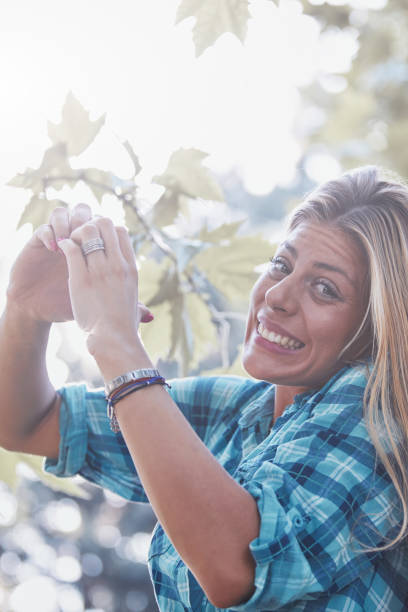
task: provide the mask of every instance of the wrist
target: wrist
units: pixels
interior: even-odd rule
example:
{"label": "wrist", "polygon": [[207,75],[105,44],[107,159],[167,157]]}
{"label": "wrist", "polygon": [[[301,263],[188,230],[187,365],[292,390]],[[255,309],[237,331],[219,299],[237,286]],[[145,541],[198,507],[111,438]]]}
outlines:
{"label": "wrist", "polygon": [[90,354],[94,357],[105,383],[109,382],[113,379],[130,371],[143,368],[148,368],[150,369],[155,367],[147,353],[138,335],[130,341],[119,343],[116,341],[110,341],[109,338],[96,338],[90,335],[87,340],[87,344]]}
{"label": "wrist", "polygon": [[33,316],[16,302],[7,298],[6,304],[2,318],[6,325],[12,329],[14,329],[27,337],[31,337],[38,334],[42,335],[47,334],[48,336],[52,323],[47,321],[41,320]]}

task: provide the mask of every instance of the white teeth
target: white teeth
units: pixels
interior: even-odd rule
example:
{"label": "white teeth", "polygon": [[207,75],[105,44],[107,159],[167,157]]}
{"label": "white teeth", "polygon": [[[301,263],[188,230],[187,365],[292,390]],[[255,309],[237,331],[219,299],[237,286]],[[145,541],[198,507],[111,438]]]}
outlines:
{"label": "white teeth", "polygon": [[277,334],[273,332],[268,331],[260,322],[258,328],[258,333],[263,337],[271,342],[277,343],[286,348],[290,349],[295,350],[302,347],[302,343],[298,342],[291,338]]}

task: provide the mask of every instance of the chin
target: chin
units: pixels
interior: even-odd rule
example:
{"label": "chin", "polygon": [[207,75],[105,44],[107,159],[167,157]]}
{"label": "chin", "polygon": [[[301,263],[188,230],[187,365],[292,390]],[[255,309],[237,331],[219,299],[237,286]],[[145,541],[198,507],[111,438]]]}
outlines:
{"label": "chin", "polygon": [[243,355],[241,362],[244,370],[252,377],[258,380],[264,380],[270,382],[275,382],[273,376],[267,371],[261,367],[259,367],[259,364],[254,356],[247,356]]}

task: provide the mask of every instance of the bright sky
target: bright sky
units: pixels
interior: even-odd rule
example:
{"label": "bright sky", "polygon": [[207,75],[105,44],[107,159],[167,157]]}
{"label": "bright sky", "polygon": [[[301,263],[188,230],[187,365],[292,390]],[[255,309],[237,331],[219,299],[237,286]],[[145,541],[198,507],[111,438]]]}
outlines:
{"label": "bright sky", "polygon": [[173,26],[178,0],[58,0],[40,0],[34,3],[29,0],[3,0],[0,7],[0,75],[3,93],[0,103],[1,184],[28,165],[37,165],[47,144],[46,119],[57,121],[66,93],[71,89],[94,117],[106,112],[111,137],[94,148],[92,161],[126,174],[129,170],[116,139],[128,138],[140,156],[144,167],[155,172],[164,166],[170,152],[180,146],[195,146],[210,152],[212,167],[224,169],[236,165],[241,168],[248,187],[258,192],[267,191],[276,183],[290,181],[300,150],[292,135],[292,127],[299,103],[297,86],[308,83],[323,71],[345,72],[349,67],[351,55],[356,51],[355,33],[346,36],[338,34],[319,42],[319,28],[314,20],[302,14],[300,3],[294,0],[283,0],[278,11],[272,0],[257,0],[251,3],[252,18],[245,48],[229,33],[196,60],[191,37],[192,18]]}
{"label": "bright sky", "polygon": [[[2,202],[0,233],[0,257],[5,271],[31,233],[30,225],[14,233],[16,224],[29,195],[22,190],[3,186],[9,179],[29,166],[36,167],[49,143],[46,130],[47,120],[59,122],[61,107],[70,89],[95,118],[107,112],[107,128],[77,163],[110,169],[125,177],[132,171],[119,142],[128,138],[138,154],[147,175],[162,172],[170,153],[177,148],[194,146],[210,153],[208,164],[215,169],[226,170],[234,166],[240,170],[248,189],[256,193],[266,193],[277,184],[286,184],[291,181],[301,149],[293,134],[293,125],[300,108],[299,87],[319,77],[329,90],[338,91],[347,84],[341,75],[347,72],[358,48],[357,31],[351,28],[346,33],[334,30],[320,38],[317,22],[304,14],[299,0],[253,0],[250,5],[252,15],[245,47],[232,35],[226,34],[199,58],[195,58],[191,30],[194,20],[190,18],[175,27],[174,20],[179,0],[4,0],[0,5],[0,79],[2,90],[0,101],[0,195]],[[308,165],[311,176],[337,171],[336,163],[318,156]],[[366,8],[382,8],[387,0],[350,0],[350,4],[364,16]],[[73,193],[70,199],[74,204],[81,195]],[[338,0],[330,0],[332,4],[343,4]],[[324,0],[312,0],[317,5]]]}

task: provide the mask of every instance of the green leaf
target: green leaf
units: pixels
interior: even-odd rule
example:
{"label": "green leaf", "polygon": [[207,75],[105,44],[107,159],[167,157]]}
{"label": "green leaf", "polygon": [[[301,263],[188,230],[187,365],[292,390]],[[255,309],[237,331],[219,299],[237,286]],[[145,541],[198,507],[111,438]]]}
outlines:
{"label": "green leaf", "polygon": [[146,304],[149,308],[159,304],[166,300],[175,300],[180,293],[180,287],[178,274],[174,268],[169,268],[167,267],[164,272],[159,281],[157,290],[154,295],[150,298]]}
{"label": "green leaf", "polygon": [[232,302],[248,302],[249,294],[258,275],[254,271],[255,267],[266,262],[275,249],[270,243],[260,236],[254,236],[234,237],[227,245],[215,245],[203,250],[193,258],[192,262],[200,271],[204,273],[209,281]]}
{"label": "green leaf", "polygon": [[179,211],[179,194],[172,190],[167,189],[153,207],[152,212],[152,224],[159,227],[163,227],[172,224],[177,216]]}
{"label": "green leaf", "polygon": [[46,186],[51,186],[57,190],[61,189],[64,185],[75,183],[79,178],[80,171],[72,169],[68,161],[65,143],[58,143],[45,151],[40,167],[37,169],[28,168],[24,173],[21,173],[9,181],[8,185],[32,190],[36,194],[43,192]]}
{"label": "green leaf", "polygon": [[89,114],[71,92],[67,96],[62,112],[62,119],[58,125],[48,121],[48,133],[50,138],[53,143],[66,143],[68,156],[76,156],[83,152],[93,141],[103,125],[105,121],[105,114],[94,121],[89,120]]}
{"label": "green leaf", "polygon": [[250,16],[248,8],[249,4],[248,0],[182,0],[179,6],[176,17],[176,23],[180,22],[186,18],[191,17],[195,17],[196,21],[193,31],[193,39],[197,57],[217,40],[224,33],[229,32],[237,36],[243,44],[246,36],[248,20]]}
{"label": "green leaf", "polygon": [[167,258],[163,258],[162,262],[158,263],[153,259],[149,258],[140,263],[139,264],[138,280],[139,290],[139,299],[142,303],[151,305],[152,299],[156,305],[160,303],[174,295],[173,289],[167,294],[165,294],[162,300],[156,298],[163,289],[162,281],[167,278],[169,271],[169,262]]}
{"label": "green leaf", "polygon": [[138,216],[131,205],[125,202],[123,204],[123,208],[125,215],[125,224],[129,231],[133,235],[137,235],[145,231],[143,225],[140,220]]}
{"label": "green leaf", "polygon": [[168,359],[172,359],[177,356],[181,366],[181,375],[186,376],[189,370],[193,354],[193,334],[189,314],[186,307],[185,295],[180,293],[172,301],[170,306],[171,310],[171,341]]}
{"label": "green leaf", "polygon": [[225,240],[229,240],[235,236],[239,228],[243,224],[243,220],[239,220],[231,223],[223,224],[212,230],[208,230],[206,226],[199,232],[198,239],[204,242],[216,243],[217,244]]}
{"label": "green leaf", "polygon": [[19,481],[16,469],[19,463],[23,463],[27,465],[33,470],[43,483],[56,490],[78,497],[89,499],[89,494],[78,486],[70,479],[62,479],[46,473],[43,469],[43,459],[42,457],[21,453],[10,452],[0,448],[0,479],[8,485],[14,491]]}
{"label": "green leaf", "polygon": [[143,343],[151,359],[155,361],[159,358],[167,358],[171,341],[171,329],[172,321],[170,311],[170,301],[165,301],[150,308],[155,318],[149,323],[142,323],[140,326],[140,332]]}
{"label": "green leaf", "polygon": [[81,171],[81,177],[91,190],[98,202],[101,203],[104,195],[107,194],[112,194],[112,190],[114,189],[115,180],[115,176],[110,172],[94,168],[88,168]]}
{"label": "green leaf", "polygon": [[30,189],[37,193],[43,191],[43,183],[41,177],[39,177],[36,170],[28,167],[24,173],[19,173],[14,177],[8,181],[7,185],[19,188]]}
{"label": "green leaf", "polygon": [[48,223],[49,218],[52,211],[59,206],[68,207],[67,203],[59,199],[49,200],[34,195],[24,209],[18,224],[17,229],[26,223],[32,223],[33,231],[43,224]]}
{"label": "green leaf", "polygon": [[207,305],[199,295],[195,293],[190,293],[185,296],[186,309],[190,322],[193,340],[193,348],[190,362],[189,364],[190,368],[194,368],[198,366],[199,362],[211,352],[218,348],[218,340],[215,325],[212,318],[211,312]]}
{"label": "green leaf", "polygon": [[211,175],[209,170],[202,165],[202,162],[209,154],[196,149],[184,149],[182,148],[172,153],[170,157],[167,168],[163,174],[153,178],[153,182],[160,184],[175,192],[180,192],[193,198],[202,198],[208,200],[212,200],[223,201],[224,199],[221,189],[216,181]]}

